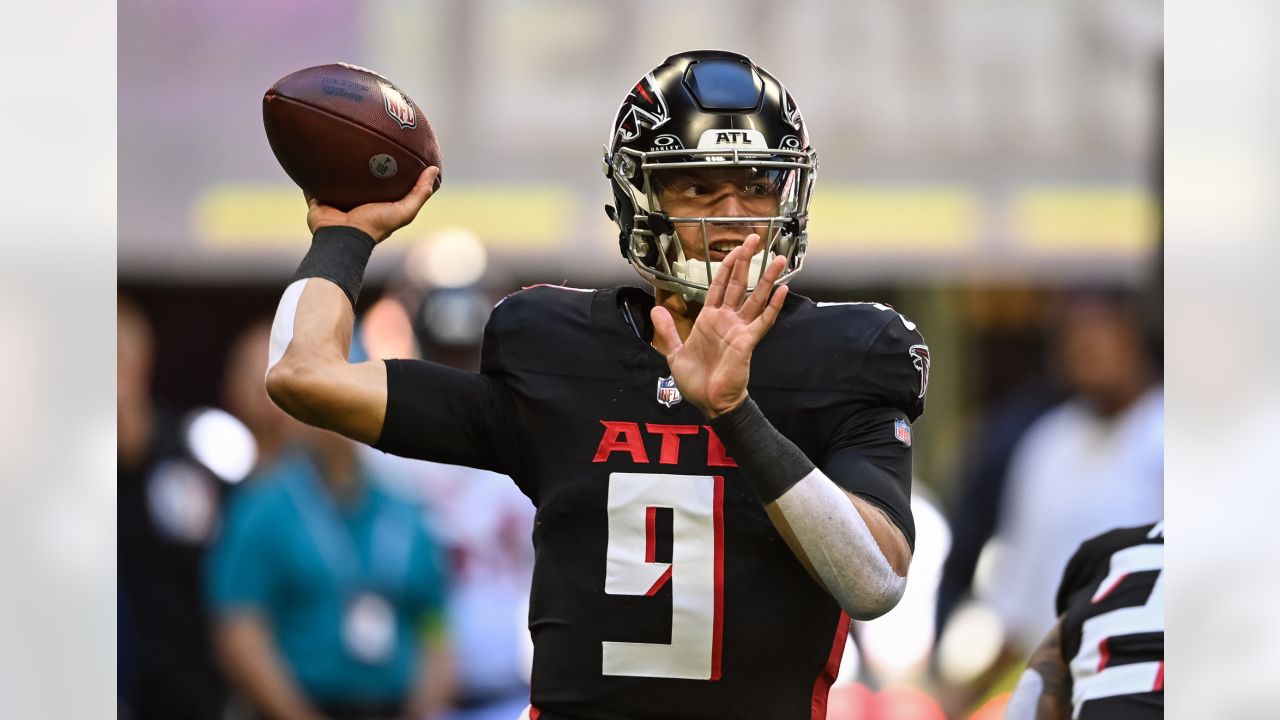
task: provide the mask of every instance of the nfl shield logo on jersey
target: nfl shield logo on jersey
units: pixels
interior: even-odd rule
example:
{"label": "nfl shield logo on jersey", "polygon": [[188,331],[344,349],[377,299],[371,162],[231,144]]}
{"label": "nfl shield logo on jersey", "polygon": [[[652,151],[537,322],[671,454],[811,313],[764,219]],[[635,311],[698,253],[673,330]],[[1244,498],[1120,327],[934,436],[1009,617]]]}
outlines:
{"label": "nfl shield logo on jersey", "polygon": [[900,418],[895,420],[894,427],[895,438],[905,446],[910,447],[912,442],[911,429],[907,421]]}
{"label": "nfl shield logo on jersey", "polygon": [[656,396],[658,402],[669,408],[674,406],[682,401],[682,397],[672,375],[667,377],[658,379]]}

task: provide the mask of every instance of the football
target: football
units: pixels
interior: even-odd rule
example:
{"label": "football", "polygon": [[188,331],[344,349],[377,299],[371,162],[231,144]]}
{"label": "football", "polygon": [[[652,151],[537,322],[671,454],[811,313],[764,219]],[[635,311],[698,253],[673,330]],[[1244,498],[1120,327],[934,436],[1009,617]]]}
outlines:
{"label": "football", "polygon": [[263,99],[263,118],[266,134],[275,157],[290,178],[310,196],[323,203],[345,211],[366,203],[398,200],[410,190],[423,169],[433,165],[442,168],[439,144],[430,123],[417,105],[390,80],[370,70],[341,62],[304,69],[282,78],[267,91]]}

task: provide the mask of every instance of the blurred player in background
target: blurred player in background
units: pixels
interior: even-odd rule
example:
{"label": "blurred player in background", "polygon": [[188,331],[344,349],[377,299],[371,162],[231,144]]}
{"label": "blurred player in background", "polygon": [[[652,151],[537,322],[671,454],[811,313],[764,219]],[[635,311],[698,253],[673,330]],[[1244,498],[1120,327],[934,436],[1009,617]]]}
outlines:
{"label": "blurred player in background", "polygon": [[352,364],[344,356],[365,264],[375,244],[413,219],[430,194],[435,168],[400,202],[365,205],[346,213],[312,202],[308,217],[314,243],[278,308],[267,384],[273,398],[295,417],[396,454],[509,474],[538,507],[530,627],[535,646],[530,717],[821,717],[851,618],[872,619],[894,607],[904,590],[913,541],[910,490],[911,424],[923,411],[930,355],[913,322],[877,304],[820,304],[788,293],[784,283],[802,268],[816,156],[797,104],[777,79],[739,54],[707,50],[673,55],[632,87],[610,130],[604,165],[613,189],[621,250],[654,292],[628,288],[588,291],[543,286],[510,295],[494,309],[487,328],[481,374],[418,361]]}
{"label": "blurred player in background", "polygon": [[183,422],[155,405],[151,390],[154,345],[150,324],[139,308],[127,299],[117,298],[117,395],[118,571],[123,623],[120,627],[120,671],[129,681],[122,689],[121,716],[138,720],[180,718],[219,719],[227,692],[213,664],[209,638],[209,624],[201,597],[201,569],[206,546],[218,522],[221,482],[192,456],[183,437]]}
{"label": "blurred player in background", "polygon": [[1007,720],[1143,720],[1164,716],[1164,539],[1162,522],[1140,527],[1113,530],[1084,542],[1066,566],[1055,604],[1059,618],[1030,659],[1008,706]]}
{"label": "blurred player in background", "polygon": [[293,423],[291,442],[282,443],[261,384],[269,340],[268,326],[251,327],[235,346],[226,393],[267,448],[263,462],[232,498],[222,532],[209,563],[207,596],[218,621],[216,638],[223,669],[261,717],[283,720],[418,718],[442,712],[451,692],[452,674],[443,625],[444,571],[438,548],[424,526],[421,510],[385,492],[370,479],[353,443],[336,435]]}

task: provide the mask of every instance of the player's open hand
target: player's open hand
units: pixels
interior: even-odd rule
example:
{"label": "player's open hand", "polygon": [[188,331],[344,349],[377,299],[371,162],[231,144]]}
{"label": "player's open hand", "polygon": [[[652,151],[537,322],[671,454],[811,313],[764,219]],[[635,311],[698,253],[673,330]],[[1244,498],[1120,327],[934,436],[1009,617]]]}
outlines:
{"label": "player's open hand", "polygon": [[307,197],[309,210],[307,216],[308,227],[313,234],[319,227],[334,226],[347,226],[354,227],[368,234],[375,242],[381,242],[398,229],[412,222],[427,200],[432,196],[439,167],[431,166],[423,171],[414,186],[406,196],[395,202],[381,202],[364,204],[345,212],[333,207],[320,204],[315,198]]}
{"label": "player's open hand", "polygon": [[752,351],[776,320],[788,292],[785,285],[769,293],[787,263],[785,257],[775,257],[765,269],[753,291],[748,296],[747,283],[752,258],[761,245],[760,236],[752,234],[726,257],[709,287],[704,305],[693,325],[687,341],[681,342],[674,320],[667,309],[659,305],[654,308],[651,315],[655,329],[654,344],[665,356],[681,394],[710,419],[737,408],[746,399]]}

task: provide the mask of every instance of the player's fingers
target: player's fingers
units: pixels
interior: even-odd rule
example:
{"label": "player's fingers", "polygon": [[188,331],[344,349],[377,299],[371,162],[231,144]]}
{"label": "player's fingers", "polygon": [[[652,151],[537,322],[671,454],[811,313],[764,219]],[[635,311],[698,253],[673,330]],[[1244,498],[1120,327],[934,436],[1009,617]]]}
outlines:
{"label": "player's fingers", "polygon": [[776,256],[764,267],[760,278],[743,307],[741,314],[747,322],[751,322],[760,315],[770,298],[769,291],[780,275],[786,263],[786,258],[782,256]]}
{"label": "player's fingers", "polygon": [[413,187],[405,197],[395,203],[398,210],[411,220],[421,209],[425,203],[433,195],[435,179],[439,176],[439,167],[431,166],[423,170]]}
{"label": "player's fingers", "polygon": [[746,293],[746,285],[751,265],[751,261],[759,244],[759,236],[753,233],[747,236],[743,244],[736,249],[739,253],[739,257],[733,269],[725,294],[724,304],[734,310],[738,310]]}
{"label": "player's fingers", "polygon": [[654,326],[654,346],[668,359],[682,348],[682,343],[670,312],[664,307],[657,305],[651,311],[651,320]]}
{"label": "player's fingers", "polygon": [[314,233],[317,229],[317,224],[322,214],[320,211],[320,205],[317,199],[304,191],[304,197],[308,206],[308,210],[306,216],[306,220],[309,232]]}
{"label": "player's fingers", "polygon": [[776,288],[760,316],[751,325],[757,341],[767,333],[777,319],[789,290],[788,286],[782,285]]}
{"label": "player's fingers", "polygon": [[704,305],[706,307],[717,307],[721,305],[724,299],[729,277],[740,254],[740,246],[734,248],[726,257],[712,279],[710,283]]}

